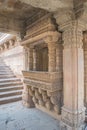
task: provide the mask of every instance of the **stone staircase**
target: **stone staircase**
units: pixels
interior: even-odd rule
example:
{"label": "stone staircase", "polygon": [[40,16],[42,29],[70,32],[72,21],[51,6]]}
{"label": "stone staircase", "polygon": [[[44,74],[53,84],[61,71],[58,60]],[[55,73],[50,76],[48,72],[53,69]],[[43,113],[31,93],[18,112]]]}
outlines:
{"label": "stone staircase", "polygon": [[2,58],[0,58],[0,105],[3,104],[14,102],[21,100],[22,100],[22,93],[23,85],[20,79],[16,77],[10,68],[10,67],[5,64]]}

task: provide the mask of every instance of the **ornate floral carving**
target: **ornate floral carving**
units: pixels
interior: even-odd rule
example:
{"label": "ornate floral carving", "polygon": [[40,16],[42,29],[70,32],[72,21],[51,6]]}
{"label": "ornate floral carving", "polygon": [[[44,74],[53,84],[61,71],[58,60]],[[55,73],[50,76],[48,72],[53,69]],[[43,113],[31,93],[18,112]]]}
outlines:
{"label": "ornate floral carving", "polygon": [[64,108],[62,111],[62,121],[71,127],[75,127],[76,128],[80,126],[82,125],[80,124],[83,124],[85,116],[85,110],[84,109],[79,112],[73,112],[72,114],[72,111],[68,111],[67,109],[67,112]]}

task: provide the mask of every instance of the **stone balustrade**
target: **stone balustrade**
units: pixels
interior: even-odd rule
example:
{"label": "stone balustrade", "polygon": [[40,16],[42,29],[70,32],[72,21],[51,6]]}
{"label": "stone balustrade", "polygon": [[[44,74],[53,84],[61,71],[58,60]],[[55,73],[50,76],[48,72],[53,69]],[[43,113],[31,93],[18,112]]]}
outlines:
{"label": "stone balustrade", "polygon": [[32,85],[36,87],[40,87],[41,89],[41,86],[43,90],[44,89],[51,91],[60,90],[62,89],[61,85],[62,87],[61,83],[62,85],[62,73],[56,72],[42,72],[38,71],[40,72],[36,71],[22,71],[24,78],[24,82],[28,85]]}
{"label": "stone balustrade", "polygon": [[22,71],[25,78],[30,79],[32,79],[46,82],[53,82],[54,80],[54,82],[58,80],[58,78],[62,78],[62,74],[58,72],[50,72],[36,71]]}
{"label": "stone balustrade", "polygon": [[[52,113],[50,114],[53,115],[53,116],[57,114],[57,117],[61,112],[61,107],[63,102],[62,98],[63,100],[62,91],[62,85],[63,87],[62,82],[63,84],[62,74],[58,72],[44,72],[38,71],[40,72],[36,71],[22,71],[24,78],[24,84],[26,84],[26,87],[27,91],[25,92],[24,90],[23,97],[23,104],[30,107],[32,106],[32,102],[30,105],[29,99],[31,98],[32,101],[30,102],[34,101],[33,102],[35,106],[36,107],[48,113]],[[26,92],[28,93],[27,98],[28,96],[30,97],[26,99]]]}

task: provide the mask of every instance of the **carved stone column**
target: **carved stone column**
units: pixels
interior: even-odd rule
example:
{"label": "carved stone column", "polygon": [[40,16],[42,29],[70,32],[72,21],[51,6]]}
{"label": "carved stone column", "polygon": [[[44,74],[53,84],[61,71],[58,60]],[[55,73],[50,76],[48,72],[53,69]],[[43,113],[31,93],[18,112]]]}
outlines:
{"label": "carved stone column", "polygon": [[86,110],[87,112],[87,32],[84,32],[83,37],[83,42],[84,46],[83,44],[84,48],[84,91],[85,89],[84,94],[84,99]]}
{"label": "carved stone column", "polygon": [[53,32],[53,36],[48,36],[45,40],[45,41],[48,45],[48,61],[49,59],[48,64],[48,71],[51,72],[55,72],[56,70],[56,44],[58,41],[58,37],[59,39],[58,34],[59,33],[54,34]]}
{"label": "carved stone column", "polygon": [[29,66],[29,70],[33,70],[33,48],[29,47],[29,54],[28,52],[29,56],[28,60]]}
{"label": "carved stone column", "polygon": [[24,46],[24,70],[29,71],[29,70],[33,70],[33,48],[29,48],[28,46]]}
{"label": "carved stone column", "polygon": [[28,56],[28,52],[29,50],[27,46],[24,46],[24,70],[28,71],[29,69],[28,61],[29,63],[28,59],[29,60]]}
{"label": "carved stone column", "polygon": [[[28,71],[33,69],[33,49],[28,47],[29,46],[24,46],[24,66],[25,66],[24,70]],[[33,104],[32,98],[29,93],[29,89],[27,85],[24,83],[24,87],[22,97],[23,105],[30,108],[33,107],[34,107],[34,102]]]}
{"label": "carved stone column", "polygon": [[35,47],[33,50],[33,71],[36,71],[37,65],[36,67],[37,61],[37,55]]}
{"label": "carved stone column", "polygon": [[56,71],[58,72],[62,72],[63,70],[63,47],[62,40],[60,44],[59,41],[56,45]]}
{"label": "carved stone column", "polygon": [[83,49],[83,45],[82,38],[83,40],[83,35],[82,31],[83,31],[82,25],[78,24],[78,22],[76,21],[73,22],[67,25],[61,27],[64,32],[63,33],[64,48],[63,53],[63,67],[64,85],[64,106],[62,108],[62,117],[61,130],[82,130],[83,124],[85,119],[85,115],[84,98],[84,64]]}
{"label": "carved stone column", "polygon": [[49,72],[55,72],[56,70],[56,43],[53,44],[49,42],[48,44],[48,48],[49,62],[49,68],[48,66]]}

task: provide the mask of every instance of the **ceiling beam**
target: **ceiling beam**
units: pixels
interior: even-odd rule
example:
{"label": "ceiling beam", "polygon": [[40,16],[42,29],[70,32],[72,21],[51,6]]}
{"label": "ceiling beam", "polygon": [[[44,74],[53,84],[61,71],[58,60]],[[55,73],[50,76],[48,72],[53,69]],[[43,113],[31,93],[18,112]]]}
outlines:
{"label": "ceiling beam", "polygon": [[57,11],[58,8],[73,8],[73,0],[54,0],[56,1],[52,0],[42,0],[44,1],[40,0],[18,0],[21,2],[31,5],[31,6],[39,8],[44,9],[51,12]]}

